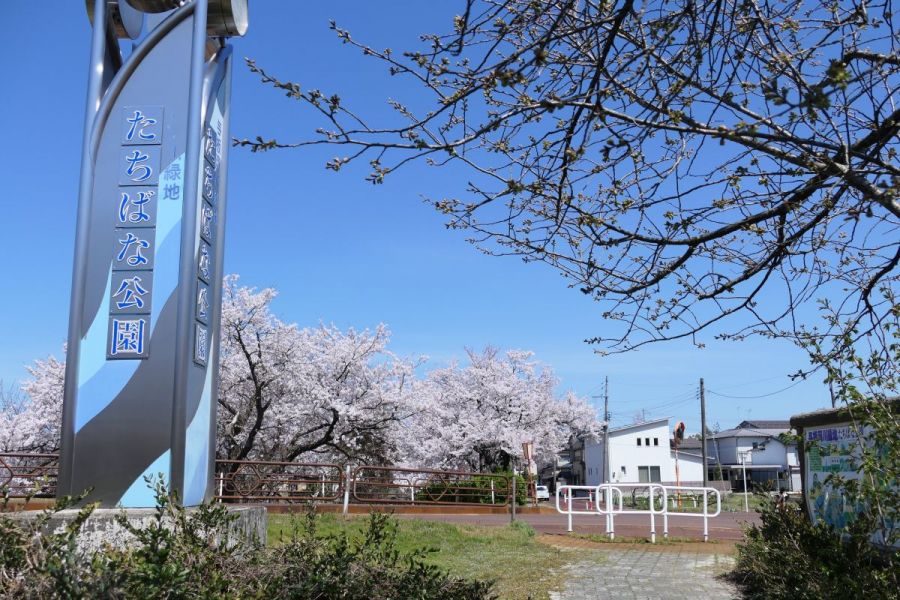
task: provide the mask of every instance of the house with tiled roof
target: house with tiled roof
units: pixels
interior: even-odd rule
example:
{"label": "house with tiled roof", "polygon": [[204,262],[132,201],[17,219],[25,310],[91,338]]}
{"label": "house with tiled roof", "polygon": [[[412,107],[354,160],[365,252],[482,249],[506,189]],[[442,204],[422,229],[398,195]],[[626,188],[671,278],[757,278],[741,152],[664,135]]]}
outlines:
{"label": "house with tiled roof", "polygon": [[748,489],[755,487],[770,487],[777,490],[800,491],[800,469],[796,443],[792,438],[790,424],[788,420],[746,420],[731,429],[714,433],[707,438],[707,451],[711,475],[717,478],[720,473],[723,479],[730,481],[734,490],[743,492],[745,475]]}

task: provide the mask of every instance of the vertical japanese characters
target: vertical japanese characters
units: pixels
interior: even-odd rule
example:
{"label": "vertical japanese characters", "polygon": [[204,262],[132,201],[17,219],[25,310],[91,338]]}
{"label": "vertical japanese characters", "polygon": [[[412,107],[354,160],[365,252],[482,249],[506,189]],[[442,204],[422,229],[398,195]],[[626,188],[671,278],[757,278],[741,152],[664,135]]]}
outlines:
{"label": "vertical japanese characters", "polygon": [[197,249],[195,317],[194,330],[194,361],[201,366],[206,366],[209,360],[210,340],[211,279],[213,271],[212,259],[215,255],[214,247],[217,242],[215,238],[219,184],[219,168],[221,153],[221,134],[211,126],[206,126],[203,144],[203,158],[201,162],[201,193],[202,199],[199,206],[199,237]]}
{"label": "vertical japanese characters", "polygon": [[122,132],[117,190],[110,191],[115,197],[115,246],[113,250],[109,308],[109,321],[107,351],[107,359],[142,359],[148,357],[149,345],[157,207],[157,194],[163,121],[163,108],[159,106],[125,107],[122,114]]}

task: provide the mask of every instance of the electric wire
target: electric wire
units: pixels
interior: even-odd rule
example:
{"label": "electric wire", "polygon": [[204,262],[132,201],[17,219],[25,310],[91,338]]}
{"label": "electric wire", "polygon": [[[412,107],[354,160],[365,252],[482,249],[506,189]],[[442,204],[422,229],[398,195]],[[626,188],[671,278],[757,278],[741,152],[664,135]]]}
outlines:
{"label": "electric wire", "polygon": [[786,387],[766,394],[745,396],[723,394],[707,388],[708,393],[718,396],[731,399],[756,399],[768,397],[776,395],[788,390],[798,385],[805,380],[800,379]]}

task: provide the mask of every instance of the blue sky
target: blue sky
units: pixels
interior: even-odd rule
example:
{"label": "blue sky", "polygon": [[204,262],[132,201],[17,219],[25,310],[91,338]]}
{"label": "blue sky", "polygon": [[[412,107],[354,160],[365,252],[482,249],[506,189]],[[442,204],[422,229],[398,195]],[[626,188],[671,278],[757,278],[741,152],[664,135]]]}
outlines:
{"label": "blue sky", "polygon": [[[422,195],[458,185],[458,173],[415,167],[402,171],[378,187],[364,182],[364,165],[336,174],[323,168],[333,150],[287,151],[256,154],[236,148],[231,152],[225,272],[240,274],[244,284],[279,289],[275,309],[283,319],[307,326],[323,322],[360,329],[386,322],[393,334],[391,348],[401,355],[428,355],[434,367],[486,345],[531,350],[561,378],[560,390],[571,389],[584,396],[600,395],[604,376],[609,375],[613,424],[625,424],[644,408],[647,416],[669,416],[686,421],[689,433],[699,430],[697,380],[706,379],[708,422],[727,428],[746,418],[781,418],[828,405],[828,390],[817,378],[765,397],[793,384],[786,374],[806,366],[805,355],[786,342],[759,340],[725,344],[708,337],[703,351],[681,342],[652,345],[625,355],[599,357],[581,340],[605,331],[600,307],[575,290],[547,266],[481,255],[459,233],[445,230],[441,216],[421,201]],[[0,69],[4,79],[0,101],[0,124],[6,140],[0,171],[4,192],[0,198],[0,272],[5,283],[0,298],[0,378],[8,385],[26,376],[25,366],[38,357],[60,353],[66,333],[90,30],[83,2],[49,3],[15,0],[3,4],[7,26],[0,42]],[[403,98],[404,88],[386,88],[391,81],[381,67],[338,41],[327,25],[330,19],[376,47],[412,48],[419,33],[448,29],[455,3],[266,0],[251,3],[249,35],[234,41],[237,57],[251,57],[276,76],[339,94],[352,105],[364,104],[372,115],[387,114],[386,98]],[[239,62],[234,77],[232,136],[300,138],[318,126],[300,106],[264,86]]]}

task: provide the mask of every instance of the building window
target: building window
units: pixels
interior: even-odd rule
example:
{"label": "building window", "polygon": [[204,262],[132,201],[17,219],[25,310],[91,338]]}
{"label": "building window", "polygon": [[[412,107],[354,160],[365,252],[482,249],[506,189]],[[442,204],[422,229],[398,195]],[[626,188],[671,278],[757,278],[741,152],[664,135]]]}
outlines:
{"label": "building window", "polygon": [[637,446],[641,446],[642,445],[642,441],[641,438],[638,437],[637,440]]}
{"label": "building window", "polygon": [[646,438],[645,439],[645,445],[649,447],[650,445],[650,438],[648,437]]}
{"label": "building window", "polygon": [[639,483],[657,483],[661,482],[660,470],[660,466],[639,466],[638,469]]}
{"label": "building window", "polygon": [[621,466],[621,472],[624,474],[626,474],[626,468],[625,466]]}
{"label": "building window", "polygon": [[653,438],[653,444],[654,446],[658,446],[659,445],[658,438],[654,437],[656,438]]}

